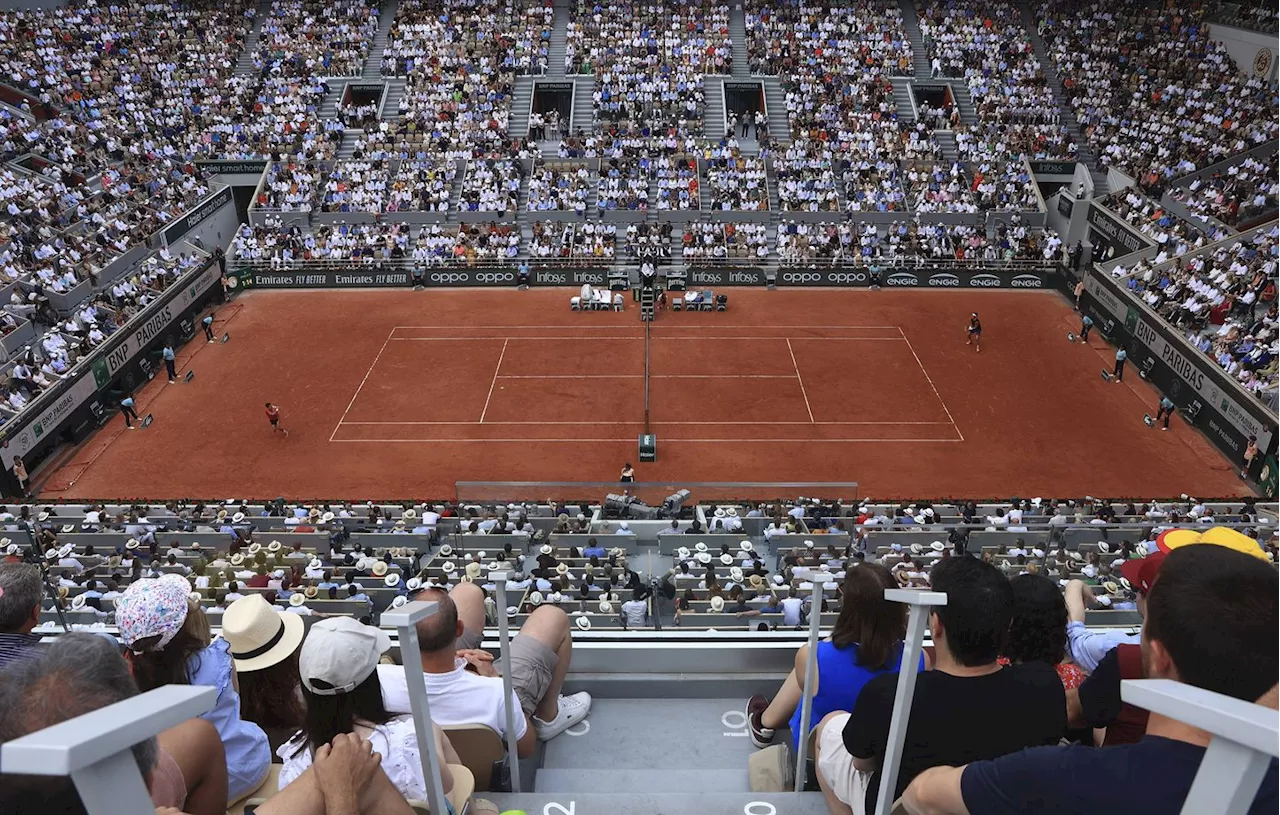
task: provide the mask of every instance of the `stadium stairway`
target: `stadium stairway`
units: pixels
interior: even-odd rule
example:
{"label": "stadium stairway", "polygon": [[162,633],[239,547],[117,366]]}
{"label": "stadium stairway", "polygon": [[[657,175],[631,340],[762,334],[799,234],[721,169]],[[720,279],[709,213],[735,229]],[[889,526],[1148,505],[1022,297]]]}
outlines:
{"label": "stadium stairway", "polygon": [[400,119],[399,103],[406,93],[407,85],[407,80],[400,78],[386,78],[387,90],[379,117],[385,120]]}
{"label": "stadium stairway", "polygon": [[726,133],[726,116],[723,78],[718,76],[707,76],[704,81],[705,94],[703,116],[703,133],[712,140],[718,139]]}
{"label": "stadium stairway", "polygon": [[569,11],[567,5],[561,3],[555,5],[550,40],[548,44],[548,65],[547,76],[559,78],[565,75],[564,68],[564,60],[567,48],[567,28],[569,20]]}
{"label": "stadium stairway", "polygon": [[747,38],[745,19],[745,12],[741,3],[731,6],[729,18],[729,35],[732,41],[732,62],[731,75],[735,78],[748,79],[752,74],[748,61]]}
{"label": "stadium stairway", "polygon": [[385,0],[379,12],[379,25],[364,63],[361,78],[366,81],[381,81],[381,61],[389,40],[389,32],[399,6],[399,0]]}
{"label": "stadium stairway", "polygon": [[246,37],[244,48],[238,56],[233,74],[237,76],[248,75],[255,72],[254,57],[260,44],[262,23],[270,12],[271,3],[267,0],[262,0],[257,7],[252,25]]}
{"label": "stadium stairway", "polygon": [[574,77],[576,88],[570,125],[573,132],[592,133],[595,129],[593,102],[594,78],[588,75]]}
{"label": "stadium stairway", "polygon": [[978,117],[976,113],[974,101],[967,84],[962,79],[951,79],[947,82],[951,88],[954,100],[960,112],[960,119],[967,128],[974,128],[978,123]]}
{"label": "stadium stairway", "polygon": [[353,128],[344,130],[342,143],[339,146],[336,155],[337,159],[350,159],[354,154],[355,148],[362,134],[361,130],[357,128]]}
{"label": "stadium stairway", "polygon": [[915,75],[916,79],[930,79],[929,61],[922,34],[918,24],[918,13],[912,0],[900,0],[904,26],[912,47]]}
{"label": "stadium stairway", "polygon": [[338,118],[337,107],[345,91],[346,84],[354,78],[348,77],[327,79],[329,90],[323,98],[319,107],[318,114],[321,121],[328,121]]}
{"label": "stadium stairway", "polygon": [[1033,12],[1029,7],[1023,7],[1022,12],[1022,22],[1027,31],[1035,55],[1040,62],[1061,116],[1078,148],[1077,160],[1087,166],[1093,181],[1095,197],[1105,195],[1108,191],[1107,174],[1099,171],[1097,157],[1089,146],[1081,129],[1077,118],[1063,90],[1063,85],[1054,63],[1049,57],[1043,38],[1039,34],[1038,25]]}
{"label": "stadium stairway", "polygon": [[892,81],[894,89],[894,96],[899,122],[913,122],[917,119],[913,96],[910,88],[911,80],[903,77],[894,77]]}
{"label": "stadium stairway", "polygon": [[511,138],[524,138],[528,133],[528,121],[531,108],[534,84],[537,77],[526,75],[515,76],[515,82],[512,92],[508,131]]}
{"label": "stadium stairway", "polygon": [[786,102],[786,95],[777,76],[760,76],[764,90],[768,120],[769,134],[774,143],[782,145],[788,144],[792,141],[789,127],[789,117]]}

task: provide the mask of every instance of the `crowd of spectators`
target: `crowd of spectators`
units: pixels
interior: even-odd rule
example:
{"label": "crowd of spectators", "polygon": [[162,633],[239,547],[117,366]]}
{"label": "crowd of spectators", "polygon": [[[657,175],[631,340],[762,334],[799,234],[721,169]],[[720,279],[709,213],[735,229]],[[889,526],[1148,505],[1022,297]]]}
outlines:
{"label": "crowd of spectators", "polygon": [[729,262],[756,263],[765,261],[771,252],[768,243],[768,225],[760,223],[729,223],[695,221],[686,224],[682,238],[681,254],[686,264],[694,265]]}
{"label": "crowd of spectators", "polygon": [[557,259],[597,261],[603,263],[611,263],[616,253],[616,226],[612,224],[587,222],[583,223],[535,221],[532,225],[532,237],[530,245],[530,255],[537,260]]}
{"label": "crowd of spectators", "polygon": [[701,208],[701,192],[696,158],[674,158],[663,154],[654,164],[657,187],[657,210],[697,210]]}
{"label": "crowd of spectators", "polygon": [[1154,243],[1157,247],[1156,264],[1174,259],[1203,246],[1227,237],[1231,232],[1220,225],[1205,224],[1199,229],[1171,212],[1133,187],[1114,192],[1102,200],[1105,205]]}
{"label": "crowd of spectators", "polygon": [[458,209],[465,212],[490,212],[515,214],[522,175],[522,168],[517,162],[506,159],[486,159],[468,163],[462,184]]}
{"label": "crowd of spectators", "polygon": [[1232,226],[1275,212],[1280,194],[1280,184],[1277,180],[1278,155],[1274,152],[1266,158],[1249,155],[1206,178],[1197,178],[1186,184],[1173,186],[1169,194],[1183,203],[1205,224],[1211,219]]}
{"label": "crowd of spectators", "polygon": [[745,155],[734,150],[730,155],[709,159],[704,162],[707,189],[710,197],[710,210],[765,211],[769,209],[768,183],[764,161],[758,157]]}
{"label": "crowd of spectators", "polygon": [[1252,393],[1261,395],[1275,392],[1278,383],[1277,362],[1280,357],[1280,325],[1277,321],[1276,296],[1277,259],[1280,255],[1280,227],[1275,226],[1173,263],[1160,264],[1146,259],[1129,268],[1118,267],[1115,272],[1126,276],[1127,285],[1169,323],[1186,332],[1189,340]]}
{"label": "crowd of spectators", "polygon": [[338,0],[334,2],[315,0],[273,0],[261,27],[260,46],[263,61],[272,69],[296,75],[346,77],[360,75],[364,61],[378,28],[378,8],[363,0]]}
{"label": "crowd of spectators", "polygon": [[529,177],[526,209],[531,212],[557,211],[574,212],[580,217],[585,215],[591,173],[585,162],[564,163],[556,162],[549,163],[536,159]]}
{"label": "crowd of spectators", "polygon": [[973,191],[972,180],[963,165],[957,161],[947,165],[937,162],[927,163],[917,162],[908,166],[904,174],[912,210],[920,212],[934,212],[973,213],[979,210]]}
{"label": "crowd of spectators", "polygon": [[609,158],[601,161],[598,173],[597,198],[597,206],[602,211],[616,210],[641,211],[648,209],[651,177],[651,161],[647,157],[638,159]]}
{"label": "crowd of spectators", "polygon": [[704,75],[732,73],[732,44],[728,34],[729,7],[713,0],[701,0],[673,5],[648,3],[643,0],[624,0],[606,5],[580,0],[570,8],[570,42],[566,57],[566,73],[594,75],[593,103],[597,119],[618,122],[642,122],[650,126],[677,126],[682,133],[700,133],[703,115]]}
{"label": "crowd of spectators", "polygon": [[1277,137],[1273,83],[1260,76],[1252,76],[1236,66],[1221,43],[1209,37],[1205,5],[1175,2],[1157,10],[1138,0],[1083,3],[1052,0],[1041,4],[1037,14],[1042,35],[1064,85],[1066,96],[1103,170],[1111,166],[1129,175],[1158,199],[1170,181]]}
{"label": "crowd of spectators", "polygon": [[831,153],[822,141],[806,139],[795,139],[774,161],[774,174],[780,209],[784,211],[831,212],[840,210],[835,171]]}
{"label": "crowd of spectators", "polygon": [[998,261],[1036,260],[1050,261],[1060,259],[1062,241],[1052,229],[1031,229],[1015,216],[1012,222],[998,222],[992,233],[983,225],[922,223],[917,220],[897,221],[884,225],[846,221],[836,223],[814,224],[785,220],[777,226],[776,244],[779,260],[785,264],[906,262],[943,259]]}
{"label": "crowd of spectators", "polygon": [[540,73],[545,63],[553,10],[550,4],[518,4],[511,0],[482,0],[474,3],[441,5],[433,0],[407,0],[399,5],[381,60],[382,75],[408,77],[405,90],[397,112],[437,150],[460,158],[500,155],[507,147],[511,94],[516,73]]}
{"label": "crowd of spectators", "polygon": [[232,243],[231,257],[235,260],[281,268],[309,260],[342,261],[357,264],[404,261],[427,267],[456,263],[472,265],[478,262],[511,262],[519,255],[520,230],[508,224],[429,224],[415,228],[410,224],[396,222],[357,224],[327,224],[305,229],[296,224],[285,227],[277,221],[256,226],[242,225]]}

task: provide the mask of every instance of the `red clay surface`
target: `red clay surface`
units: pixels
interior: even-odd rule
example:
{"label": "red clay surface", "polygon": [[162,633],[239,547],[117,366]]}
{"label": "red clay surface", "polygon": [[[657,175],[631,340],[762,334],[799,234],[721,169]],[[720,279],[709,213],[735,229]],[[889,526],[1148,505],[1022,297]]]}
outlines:
{"label": "red clay surface", "polygon": [[[248,292],[219,313],[229,344],[190,343],[178,361],[198,374],[193,382],[168,386],[159,378],[138,399],[155,424],[126,434],[118,416],[47,480],[42,494],[49,498],[452,498],[456,481],[610,481],[625,461],[635,462],[643,418],[644,327],[632,302],[624,313],[570,313],[569,290]],[[1062,298],[1049,292],[817,291],[731,291],[728,313],[661,313],[652,327],[650,397],[659,462],[638,466],[638,481],[859,482],[861,494],[876,497],[1145,496],[1249,494],[1232,467],[1199,434],[1176,419],[1170,432],[1150,431],[1141,420],[1158,396],[1138,378],[1116,385],[1099,379],[1113,353],[1097,338],[1092,349],[1064,340],[1078,320]],[[977,308],[986,333],[981,354],[963,342],[968,313]],[[272,434],[262,410],[266,400],[281,404],[289,438]]]}

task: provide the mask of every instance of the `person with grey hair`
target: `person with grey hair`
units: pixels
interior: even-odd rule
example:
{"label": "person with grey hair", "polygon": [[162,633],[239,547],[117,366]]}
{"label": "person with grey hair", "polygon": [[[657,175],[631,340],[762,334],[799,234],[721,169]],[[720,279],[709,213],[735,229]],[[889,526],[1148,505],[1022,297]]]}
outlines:
{"label": "person with grey hair", "polygon": [[0,672],[15,663],[37,656],[41,635],[31,633],[39,621],[43,591],[41,572],[37,566],[25,563],[0,563]]}
{"label": "person with grey hair", "polygon": [[[136,696],[139,692],[126,662],[110,637],[70,632],[42,650],[36,658],[22,660],[5,671],[0,687],[0,743],[4,743]],[[220,815],[226,811],[227,775],[221,740],[214,726],[197,717],[134,745],[133,753],[156,807],[173,807],[191,815]],[[86,812],[71,779],[63,777],[6,775],[0,787],[0,811],[10,815],[42,815],[55,812],[70,815]]]}

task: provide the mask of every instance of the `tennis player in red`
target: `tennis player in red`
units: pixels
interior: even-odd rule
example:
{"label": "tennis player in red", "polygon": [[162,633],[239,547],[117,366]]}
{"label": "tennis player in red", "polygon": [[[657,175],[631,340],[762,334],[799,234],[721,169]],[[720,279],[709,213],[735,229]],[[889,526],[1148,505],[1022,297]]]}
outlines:
{"label": "tennis player in red", "polygon": [[273,429],[273,432],[278,431],[283,432],[286,437],[289,435],[289,431],[280,425],[280,407],[269,402],[265,403],[265,412]]}

